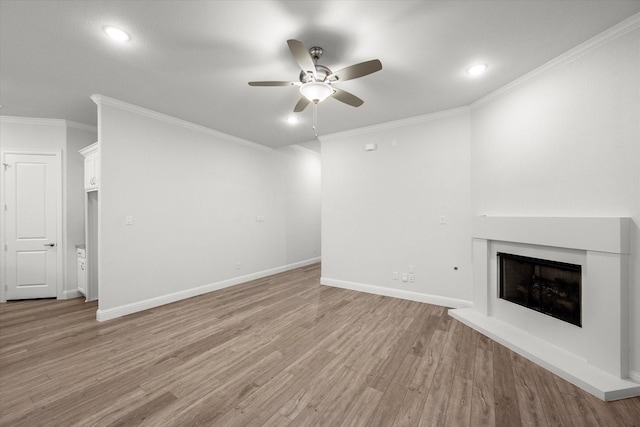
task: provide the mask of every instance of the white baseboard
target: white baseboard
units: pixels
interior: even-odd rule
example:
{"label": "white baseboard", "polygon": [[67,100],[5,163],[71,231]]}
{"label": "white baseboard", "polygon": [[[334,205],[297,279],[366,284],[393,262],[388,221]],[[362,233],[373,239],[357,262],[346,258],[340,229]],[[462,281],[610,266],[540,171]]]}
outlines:
{"label": "white baseboard", "polygon": [[471,301],[421,293],[397,289],[383,287],[322,277],[319,282],[323,285],[331,286],[368,293],[392,297],[441,306],[456,308],[467,308],[473,305]]}
{"label": "white baseboard", "polygon": [[77,298],[83,296],[82,292],[81,294],[77,289],[73,290],[67,290],[63,291],[62,298],[63,300]]}
{"label": "white baseboard", "polygon": [[317,257],[298,262],[237,277],[193,288],[132,303],[116,307],[105,309],[98,309],[96,315],[97,321],[105,321],[142,311],[203,294],[222,289],[239,284],[313,264],[321,261],[321,257]]}

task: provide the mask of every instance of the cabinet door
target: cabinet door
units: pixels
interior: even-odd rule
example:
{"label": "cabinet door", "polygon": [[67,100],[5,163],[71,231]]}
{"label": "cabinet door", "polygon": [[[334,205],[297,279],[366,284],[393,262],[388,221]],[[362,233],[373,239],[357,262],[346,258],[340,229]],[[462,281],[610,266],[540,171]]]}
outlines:
{"label": "cabinet door", "polygon": [[93,177],[94,173],[94,168],[95,160],[93,155],[88,155],[90,156],[85,157],[84,164],[84,185],[85,189],[90,189],[92,186]]}
{"label": "cabinet door", "polygon": [[97,154],[96,154],[92,157],[94,158],[93,162],[94,168],[93,166],[94,174],[94,188],[98,189],[99,185],[100,175],[100,164],[101,164],[99,155]]}
{"label": "cabinet door", "polygon": [[86,260],[78,257],[77,278],[77,287],[78,291],[84,295],[86,295],[87,273],[86,264]]}
{"label": "cabinet door", "polygon": [[96,154],[91,154],[86,157],[84,163],[84,185],[86,190],[92,190],[98,188],[98,184],[97,171],[99,166],[98,163],[99,163],[98,158]]}

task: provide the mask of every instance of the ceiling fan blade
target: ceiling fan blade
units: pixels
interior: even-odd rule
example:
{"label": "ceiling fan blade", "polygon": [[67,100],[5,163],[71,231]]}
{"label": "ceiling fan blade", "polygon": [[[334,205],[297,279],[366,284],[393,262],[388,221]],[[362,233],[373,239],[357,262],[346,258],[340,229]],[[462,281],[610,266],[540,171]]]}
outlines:
{"label": "ceiling fan blade", "polygon": [[307,75],[311,75],[315,80],[315,65],[310,55],[302,43],[298,40],[290,39],[287,43],[292,54],[295,60],[300,67]]}
{"label": "ceiling fan blade", "polygon": [[334,92],[332,96],[334,98],[341,102],[345,103],[354,107],[358,107],[362,105],[364,101],[358,97],[350,93],[340,89],[333,87]]}
{"label": "ceiling fan blade", "polygon": [[341,69],[327,77],[327,80],[332,80],[343,81],[357,78],[365,76],[373,73],[378,71],[382,69],[382,65],[380,61],[376,59],[360,63]]}
{"label": "ceiling fan blade", "polygon": [[296,112],[302,112],[307,106],[310,102],[306,97],[302,96],[298,102],[295,106],[293,111]]}
{"label": "ceiling fan blade", "polygon": [[251,86],[293,86],[298,85],[300,84],[296,82],[282,81],[258,81],[256,82],[249,82],[248,84]]}

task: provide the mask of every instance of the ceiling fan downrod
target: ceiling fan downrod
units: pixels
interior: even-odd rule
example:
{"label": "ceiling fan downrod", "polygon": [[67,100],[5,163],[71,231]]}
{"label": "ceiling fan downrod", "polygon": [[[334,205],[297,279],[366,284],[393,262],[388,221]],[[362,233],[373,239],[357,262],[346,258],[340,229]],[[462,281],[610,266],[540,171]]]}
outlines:
{"label": "ceiling fan downrod", "polygon": [[312,127],[314,131],[314,135],[317,139],[318,135],[317,132],[317,103],[313,103],[313,123]]}
{"label": "ceiling fan downrod", "polygon": [[318,59],[319,60],[323,53],[323,48],[321,47],[315,46],[309,49],[309,51],[310,56],[311,56],[317,66]]}

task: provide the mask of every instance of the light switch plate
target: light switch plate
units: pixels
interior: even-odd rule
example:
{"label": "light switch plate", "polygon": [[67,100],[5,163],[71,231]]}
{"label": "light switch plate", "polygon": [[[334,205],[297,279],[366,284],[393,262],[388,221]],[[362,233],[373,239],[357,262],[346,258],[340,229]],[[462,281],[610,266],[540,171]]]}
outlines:
{"label": "light switch plate", "polygon": [[125,224],[128,225],[132,225],[133,223],[133,221],[132,216],[126,216],[125,219]]}

